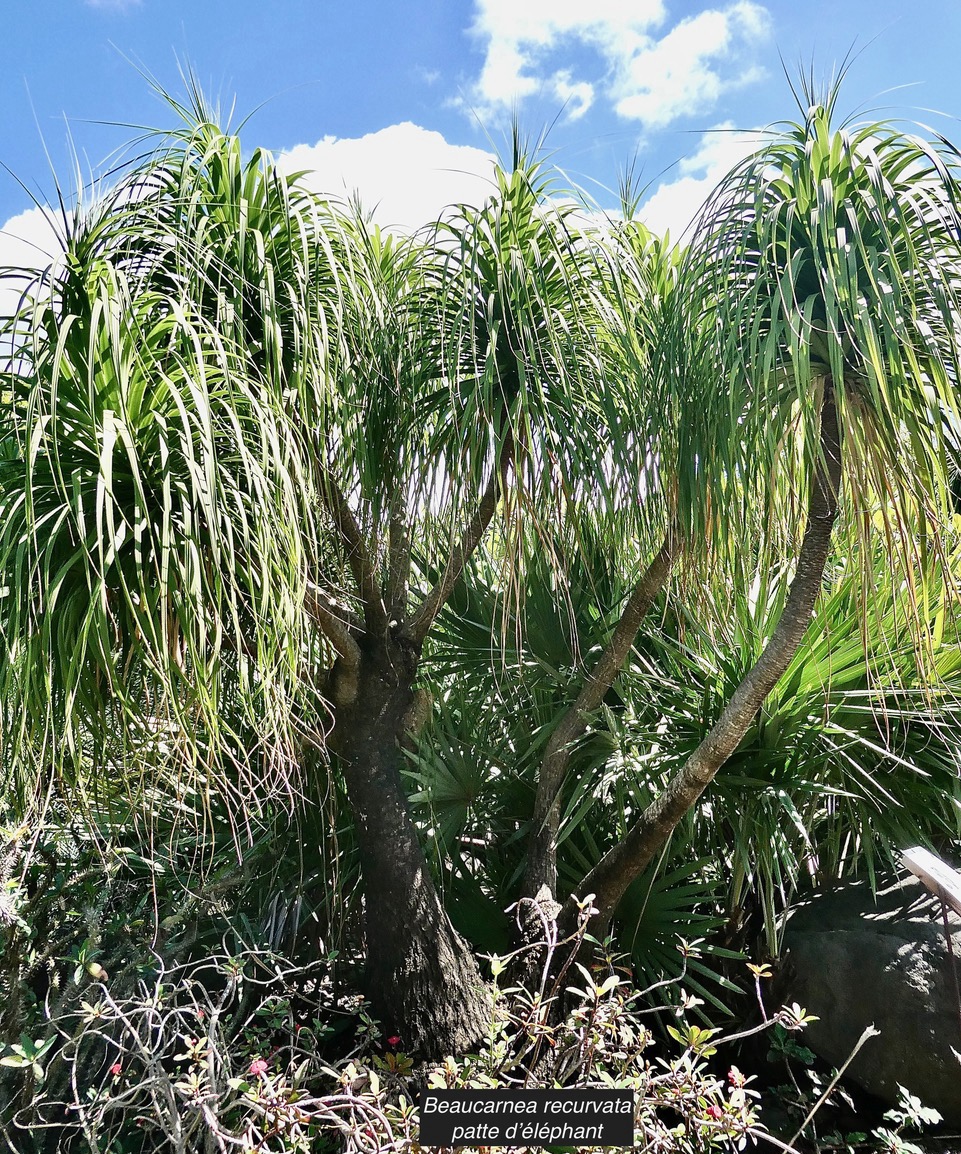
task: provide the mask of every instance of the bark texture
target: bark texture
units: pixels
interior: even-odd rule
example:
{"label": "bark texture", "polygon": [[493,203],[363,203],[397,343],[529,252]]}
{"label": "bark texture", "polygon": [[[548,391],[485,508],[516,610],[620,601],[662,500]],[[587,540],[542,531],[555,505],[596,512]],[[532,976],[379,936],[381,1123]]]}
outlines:
{"label": "bark texture", "polygon": [[411,542],[400,495],[393,500],[389,518],[387,582],[381,590],[377,542],[367,539],[346,498],[327,469],[320,465],[321,491],[327,510],[338,532],[363,610],[363,621],[345,612],[315,586],[307,598],[307,609],[338,655],[324,691],[334,708],[334,727],[328,744],[342,764],[357,834],[365,899],[366,970],[367,990],[375,1012],[390,1033],[399,1033],[405,1049],[431,1059],[476,1049],[490,1026],[490,996],[471,950],[449,922],[421,848],[400,773],[401,745],[430,709],[429,698],[413,692],[423,641],[484,536],[496,512],[513,457],[513,438],[507,433],[486,486],[437,583],[414,613],[406,615],[411,563]]}
{"label": "bark texture", "polygon": [[[735,691],[713,728],[664,790],[640,816],[622,840],[609,851],[581,883],[581,896],[593,893],[596,910],[589,932],[602,935],[629,884],[645,869],[687,811],[692,807],[737,747],[753,719],[797,651],[810,622],[820,591],[839,505],[842,449],[833,382],[829,376],[825,381],[820,420],[820,452],[811,487],[806,524],[794,579],[781,617],[763,652]],[[576,911],[570,900],[562,914],[562,924],[570,922]]]}
{"label": "bark texture", "polygon": [[412,689],[420,648],[391,633],[380,639],[362,638],[359,669],[349,671],[350,698],[338,704],[332,744],[342,762],[358,836],[365,897],[368,995],[387,1032],[400,1034],[405,1050],[435,1059],[476,1048],[489,1026],[489,996],[472,953],[451,925],[439,898],[412,821],[400,773],[399,741],[414,697]]}

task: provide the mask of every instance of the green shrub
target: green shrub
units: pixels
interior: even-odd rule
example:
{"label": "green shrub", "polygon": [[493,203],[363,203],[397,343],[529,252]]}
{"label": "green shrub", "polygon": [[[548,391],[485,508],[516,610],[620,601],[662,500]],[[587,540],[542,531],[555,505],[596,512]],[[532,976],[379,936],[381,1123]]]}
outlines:
{"label": "green shrub", "polygon": [[[417,1066],[398,1037],[385,1038],[359,998],[334,988],[326,959],[304,967],[265,949],[223,950],[189,962],[168,965],[157,952],[140,968],[135,987],[124,992],[103,968],[79,963],[65,981],[59,999],[38,1005],[25,1040],[3,1050],[2,1084],[14,1090],[15,1106],[3,1120],[7,1144],[19,1154],[85,1151],[112,1154],[167,1150],[182,1152],[233,1149],[269,1154],[332,1150],[417,1152],[417,1087],[538,1087],[568,1085],[630,1088],[637,1098],[636,1128],[645,1141],[674,1152],[734,1148],[757,1128],[757,1094],[736,1067],[719,1076],[715,1056],[724,1039],[690,1018],[698,1000],[681,989],[671,1007],[670,1050],[656,1043],[648,1023],[651,991],[638,991],[610,957],[584,965],[583,921],[579,936],[547,950],[537,988],[502,986],[509,963],[492,958],[494,1001],[488,1039],[480,1052],[431,1067]],[[772,1019],[792,1030],[803,1023],[804,1013],[796,1008]]]}

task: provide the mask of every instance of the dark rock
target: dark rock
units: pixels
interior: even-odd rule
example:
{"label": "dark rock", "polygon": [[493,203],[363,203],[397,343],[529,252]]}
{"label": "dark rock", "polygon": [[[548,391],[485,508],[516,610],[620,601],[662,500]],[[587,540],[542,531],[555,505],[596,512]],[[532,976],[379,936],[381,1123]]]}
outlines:
{"label": "dark rock", "polygon": [[[951,1125],[961,1125],[961,1061],[953,1051],[961,1052],[961,1032],[954,973],[944,933],[940,902],[913,876],[872,895],[867,884],[852,883],[814,897],[791,911],[784,940],[785,958],[778,993],[781,1001],[795,1001],[821,1019],[805,1028],[802,1042],[826,1061],[839,1067],[848,1057],[865,1028],[872,1023],[882,1034],[868,1041],[847,1070],[848,1077],[868,1091],[893,1104],[897,1101],[899,1083],[918,1096],[925,1105],[936,1108]],[[961,919],[948,912],[958,978],[961,982]]]}

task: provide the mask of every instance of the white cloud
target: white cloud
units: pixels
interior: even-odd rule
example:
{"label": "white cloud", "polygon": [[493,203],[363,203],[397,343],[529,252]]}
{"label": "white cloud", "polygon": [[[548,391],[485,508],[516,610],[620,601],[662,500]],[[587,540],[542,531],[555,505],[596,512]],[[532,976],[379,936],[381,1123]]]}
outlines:
{"label": "white cloud", "polygon": [[580,0],[478,0],[478,12],[474,30],[495,40],[511,41],[518,44],[548,46],[559,36],[566,34],[585,35],[593,31],[596,36],[605,32],[637,26],[645,27],[658,24],[665,18],[666,10],[662,0],[638,0],[628,5],[622,0],[594,0],[587,6]]}
{"label": "white cloud", "polygon": [[596,0],[587,6],[578,0],[477,0],[477,14],[471,32],[487,42],[485,62],[472,95],[483,113],[515,104],[538,91],[557,90],[557,84],[592,86],[582,79],[573,80],[568,69],[538,70],[538,66],[549,53],[566,43],[609,46],[611,52],[633,30],[656,26],[664,17],[663,0],[637,0],[630,6],[622,0]]}
{"label": "white cloud", "polygon": [[[33,207],[11,218],[0,227],[0,270],[11,268],[35,270],[47,267],[63,249],[58,237],[55,218],[48,208]],[[26,285],[26,278],[12,278],[4,274],[0,286],[0,316],[9,316],[16,307],[21,289]]]}
{"label": "white cloud", "polygon": [[747,132],[734,130],[731,123],[727,121],[704,135],[696,152],[678,163],[679,176],[675,179],[661,183],[640,209],[640,218],[655,234],[669,231],[673,240],[678,240],[695,218],[708,196],[729,170],[745,157],[760,147],[768,138],[765,133],[758,131]]}
{"label": "white cloud", "polygon": [[[476,0],[477,14],[471,31],[486,42],[485,62],[471,94],[474,107],[488,117],[539,92],[569,100],[569,115],[573,118],[584,114],[601,88],[617,113],[653,129],[713,107],[724,91],[753,81],[760,74],[747,56],[769,33],[769,13],[753,0],[739,0],[722,8],[707,8],[664,30],[668,14],[663,0],[596,0],[586,5],[580,0]],[[576,53],[577,76],[569,58]]]}
{"label": "white cloud", "polygon": [[[457,203],[480,204],[491,194],[494,156],[479,148],[449,144],[441,134],[405,122],[356,139],[327,137],[315,145],[302,144],[278,156],[278,166],[285,171],[309,170],[304,182],[317,191],[346,199],[356,192],[365,208],[373,211],[375,220],[383,227],[409,232],[435,219],[447,206]],[[52,211],[35,206],[13,217],[0,227],[0,268],[39,269],[47,267],[62,251]],[[0,316],[10,315],[16,306],[25,278],[0,280]]]}
{"label": "white cloud", "polygon": [[346,198],[357,192],[363,205],[381,226],[409,232],[434,219],[452,203],[482,203],[492,192],[493,155],[475,147],[449,144],[441,134],[406,121],[357,138],[326,137],[314,145],[301,144],[282,154],[277,162],[284,171],[310,170],[304,182],[320,193]]}
{"label": "white cloud", "polygon": [[56,219],[50,209],[33,207],[9,219],[0,229],[0,266],[29,267],[43,267],[63,249],[56,227]]}
{"label": "white cloud", "polygon": [[623,117],[637,120],[652,128],[662,127],[679,118],[714,106],[724,90],[749,83],[759,76],[756,69],[738,69],[734,76],[724,76],[715,63],[730,58],[736,43],[755,41],[763,24],[756,5],[739,2],[726,11],[708,10],[680,23],[661,39],[638,48],[621,62],[621,75],[615,86],[616,99],[615,110]]}
{"label": "white cloud", "polygon": [[555,95],[566,105],[568,117],[572,120],[578,119],[587,112],[594,100],[594,87],[588,82],[572,82],[569,70],[562,70],[553,77],[553,88]]}
{"label": "white cloud", "polygon": [[486,104],[508,104],[517,102],[537,91],[542,83],[536,78],[522,73],[528,61],[516,45],[510,42],[491,41],[477,88],[482,100]]}

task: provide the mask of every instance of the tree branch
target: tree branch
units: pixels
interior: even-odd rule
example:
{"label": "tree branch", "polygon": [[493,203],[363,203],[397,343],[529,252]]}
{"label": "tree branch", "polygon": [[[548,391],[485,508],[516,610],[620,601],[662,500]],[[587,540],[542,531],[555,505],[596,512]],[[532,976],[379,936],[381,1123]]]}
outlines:
{"label": "tree branch", "polygon": [[574,742],[584,733],[591,713],[597,709],[626,661],[639,629],[651,606],[665,584],[680,550],[675,529],[670,527],[660,549],[634,587],[610,639],[587,678],[577,698],[558,723],[550,737],[539,770],[524,890],[528,896],[538,893],[545,884],[552,894],[556,893],[556,839],[560,818],[561,794]]}
{"label": "tree branch", "polygon": [[[766,647],[733,694],[714,726],[660,795],[644,811],[619,844],[615,845],[583,880],[578,891],[581,896],[592,892],[597,913],[593,920],[592,934],[605,929],[626,889],[664,845],[676,825],[692,807],[739,744],[759,709],[793,658],[809,626],[820,591],[839,505],[842,449],[833,381],[826,377],[821,411],[819,455],[811,488],[807,520],[795,575],[782,614]],[[562,918],[573,917],[576,909],[569,900]]]}
{"label": "tree branch", "polygon": [[360,646],[351,632],[361,626],[358,621],[330,601],[319,587],[311,585],[306,592],[305,605],[309,614],[330,642],[346,667],[351,668],[359,667],[361,656]]}
{"label": "tree branch", "polygon": [[370,551],[365,541],[359,525],[344,496],[328,469],[320,466],[320,486],[326,506],[346,547],[347,557],[364,609],[364,618],[369,631],[382,636],[387,625],[387,614]]}
{"label": "tree branch", "polygon": [[388,613],[392,619],[402,620],[406,612],[411,558],[411,540],[403,514],[404,505],[399,488],[394,490],[390,505],[388,536],[389,569],[385,597]]}
{"label": "tree branch", "polygon": [[453,550],[441,578],[424,599],[418,609],[409,616],[404,625],[404,631],[414,644],[421,645],[440,611],[443,607],[461,576],[468,562],[482,540],[492,520],[505,485],[507,472],[512,459],[514,443],[512,434],[507,432],[497,467],[493,471],[475,512],[465,530],[462,538]]}

